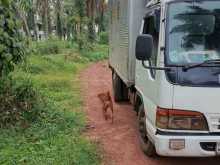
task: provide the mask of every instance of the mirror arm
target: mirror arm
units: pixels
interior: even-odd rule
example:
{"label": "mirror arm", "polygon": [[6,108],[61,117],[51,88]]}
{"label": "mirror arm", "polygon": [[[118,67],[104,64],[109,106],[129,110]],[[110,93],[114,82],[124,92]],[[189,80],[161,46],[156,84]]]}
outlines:
{"label": "mirror arm", "polygon": [[147,66],[145,63],[145,61],[142,61],[142,64],[145,69],[161,70],[170,71],[171,71],[171,68],[169,67],[159,67],[151,66]]}

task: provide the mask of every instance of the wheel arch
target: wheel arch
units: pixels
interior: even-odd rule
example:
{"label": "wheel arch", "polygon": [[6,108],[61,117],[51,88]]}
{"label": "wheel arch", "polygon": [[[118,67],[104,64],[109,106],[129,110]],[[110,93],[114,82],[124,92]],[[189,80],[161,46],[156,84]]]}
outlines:
{"label": "wheel arch", "polygon": [[143,98],[141,94],[137,89],[136,91],[135,100],[134,109],[138,114],[139,110],[139,106],[143,103],[144,103],[143,100]]}

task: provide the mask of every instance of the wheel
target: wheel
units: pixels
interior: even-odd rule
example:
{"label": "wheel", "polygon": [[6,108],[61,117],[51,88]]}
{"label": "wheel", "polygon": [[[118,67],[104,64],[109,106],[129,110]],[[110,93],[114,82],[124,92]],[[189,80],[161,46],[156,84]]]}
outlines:
{"label": "wheel", "polygon": [[123,96],[123,101],[129,101],[128,93],[128,89],[124,82],[122,80],[122,84]]}
{"label": "wheel", "polygon": [[138,117],[139,127],[139,138],[141,147],[143,151],[147,156],[152,157],[156,155],[156,153],[155,148],[153,144],[149,139],[147,135],[146,124],[146,117],[143,104],[142,103],[139,107]]}
{"label": "wheel", "polygon": [[128,99],[128,90],[126,86],[120,78],[116,73],[116,72],[113,71],[112,76],[112,80],[113,88],[114,98],[115,102],[120,102],[129,100]]}

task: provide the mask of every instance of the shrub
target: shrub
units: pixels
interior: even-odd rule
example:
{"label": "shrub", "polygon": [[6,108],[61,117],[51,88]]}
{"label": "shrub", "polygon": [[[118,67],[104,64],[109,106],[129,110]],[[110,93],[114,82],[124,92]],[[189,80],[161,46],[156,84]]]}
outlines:
{"label": "shrub", "polygon": [[19,31],[20,27],[20,25],[16,18],[14,10],[14,7],[10,4],[6,3],[2,3],[8,1],[0,1],[0,51],[0,77],[8,75],[8,73],[14,70],[14,66],[22,60],[25,54],[24,51],[23,39],[22,36]]}
{"label": "shrub", "polygon": [[33,42],[32,43],[30,46],[30,52],[34,54],[43,55],[57,54],[61,53],[63,49],[66,49],[71,47],[72,46],[69,42],[65,41],[59,40],[60,39],[54,36],[52,36],[47,40],[43,41]]}
{"label": "shrub", "polygon": [[77,41],[76,41],[78,45],[78,48],[80,51],[85,50],[90,50],[94,47],[93,46],[90,41],[89,43],[88,40],[88,39],[86,35],[84,34],[78,34],[77,37]]}
{"label": "shrub", "polygon": [[56,41],[50,39],[45,41],[39,42],[37,42],[36,45],[35,49],[36,53],[36,54],[45,55],[52,54],[56,54],[60,53],[60,50],[59,43]]}
{"label": "shrub", "polygon": [[5,78],[0,80],[0,127],[4,127],[13,126],[19,123],[24,123],[33,122],[39,115],[39,108],[42,103],[36,89],[33,87],[33,83],[30,79],[20,78],[16,78],[8,77],[10,78]]}
{"label": "shrub", "polygon": [[106,44],[106,46],[109,42],[109,37],[108,32],[101,32],[99,36],[99,43],[102,44]]}
{"label": "shrub", "polygon": [[104,60],[108,58],[108,46],[106,45],[94,45],[94,50],[97,50],[95,51],[88,51],[88,50],[81,52],[84,58],[85,56],[89,61],[93,61],[93,62],[101,60]]}

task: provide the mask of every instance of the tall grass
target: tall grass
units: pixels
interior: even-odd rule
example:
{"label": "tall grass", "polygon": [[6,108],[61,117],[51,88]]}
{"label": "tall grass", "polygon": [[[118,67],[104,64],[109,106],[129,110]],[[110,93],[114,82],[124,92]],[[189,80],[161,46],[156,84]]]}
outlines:
{"label": "tall grass", "polygon": [[107,52],[107,46],[96,46],[98,51],[83,52],[83,55],[74,48],[64,48],[62,52],[55,55],[46,53],[39,55],[31,55],[23,65],[18,67],[15,72],[11,75],[14,81],[21,84],[24,83],[20,80],[31,79],[31,88],[35,89],[40,96],[42,102],[40,102],[41,106],[37,107],[40,113],[36,119],[29,122],[22,126],[18,125],[8,128],[0,128],[0,164],[10,165],[17,164],[43,165],[47,164],[56,165],[93,165],[100,164],[100,158],[97,151],[96,145],[91,143],[81,136],[81,133],[85,125],[85,115],[83,112],[79,81],[77,76],[80,70],[86,67],[89,62],[106,58]]}

